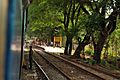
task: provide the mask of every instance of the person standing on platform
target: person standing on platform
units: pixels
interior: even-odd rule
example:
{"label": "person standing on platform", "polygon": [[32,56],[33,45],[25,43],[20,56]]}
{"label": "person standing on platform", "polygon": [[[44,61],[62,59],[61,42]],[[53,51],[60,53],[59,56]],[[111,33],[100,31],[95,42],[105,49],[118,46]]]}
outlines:
{"label": "person standing on platform", "polygon": [[29,48],[30,49],[29,52],[29,69],[32,69],[32,53],[33,55],[32,47],[32,43],[31,41]]}

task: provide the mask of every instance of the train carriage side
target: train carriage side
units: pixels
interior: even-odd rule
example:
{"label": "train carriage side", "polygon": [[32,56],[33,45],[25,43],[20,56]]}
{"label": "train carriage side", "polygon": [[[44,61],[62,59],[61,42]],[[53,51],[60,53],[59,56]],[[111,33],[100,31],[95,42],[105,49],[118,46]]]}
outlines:
{"label": "train carriage side", "polygon": [[28,0],[0,0],[0,12],[1,10],[0,16],[1,14],[0,21],[0,33],[1,31],[0,36],[0,80],[20,80],[21,69],[22,61],[23,51],[24,35],[24,30],[26,26],[23,24],[26,24],[26,19],[25,21],[26,17],[25,19],[26,14],[24,12],[27,8],[30,1]]}

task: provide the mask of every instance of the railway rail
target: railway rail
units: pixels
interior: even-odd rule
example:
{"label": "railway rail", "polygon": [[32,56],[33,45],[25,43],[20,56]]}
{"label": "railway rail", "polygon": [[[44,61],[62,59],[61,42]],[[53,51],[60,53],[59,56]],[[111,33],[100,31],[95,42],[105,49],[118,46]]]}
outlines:
{"label": "railway rail", "polygon": [[59,55],[51,54],[46,52],[46,53],[51,55],[57,58],[59,58],[63,60],[72,64],[72,65],[76,65],[76,66],[85,70],[91,73],[92,74],[93,74],[100,77],[101,78],[105,80],[120,80],[120,76],[118,75],[117,75],[110,73],[111,72],[107,70],[108,72],[103,71],[98,69],[99,68],[95,68],[91,66],[77,61],[73,60],[69,59],[71,58],[62,57],[64,56],[60,57]]}
{"label": "railway rail", "polygon": [[[79,67],[84,69],[91,73],[101,77],[102,78],[106,80],[106,78],[109,80],[120,80],[120,75],[117,73],[115,73],[104,68],[100,67],[101,66],[96,67],[86,64],[80,62],[69,58],[65,56],[61,56],[53,54],[53,56],[58,57],[56,58],[64,59],[66,61],[67,59],[67,62],[74,62],[72,63],[76,65],[76,63],[78,67],[79,65]],[[45,53],[50,54],[48,53],[43,50]],[[92,68],[92,73],[91,71]],[[50,55],[52,55],[51,53]],[[80,65],[81,65],[81,66],[80,67]],[[83,68],[83,66],[84,66],[84,67]]]}
{"label": "railway rail", "polygon": [[42,80],[50,80],[46,73],[45,72],[42,68],[37,62],[34,58],[33,61],[38,68],[41,74],[40,74],[42,78]]}
{"label": "railway rail", "polygon": [[50,80],[70,80],[72,79],[68,79],[70,78],[60,72],[56,67],[57,66],[52,65],[50,62],[45,59],[43,58],[45,57],[43,57],[38,54],[33,53],[35,54],[33,56],[34,60],[39,64],[37,65],[41,65],[42,68],[46,74],[48,76]]}
{"label": "railway rail", "polygon": [[[97,71],[101,73],[103,73],[110,76],[115,78],[119,80],[120,80],[120,73],[116,73],[106,69],[99,66],[95,67],[96,66],[92,66],[88,64],[83,63],[79,61],[72,59],[69,58],[64,56],[60,56],[63,57],[65,59],[66,59],[73,62],[77,64],[83,65]],[[53,55],[56,56],[57,58],[57,55]],[[58,55],[58,57],[59,57],[59,56]]]}
{"label": "railway rail", "polygon": [[[68,80],[107,80],[105,79],[104,78],[90,72],[80,67],[72,62],[59,57],[51,55],[51,54],[41,51],[39,51],[33,50],[38,54],[40,55],[38,56],[41,56],[45,59],[51,64],[55,66],[59,71],[60,72],[65,76],[68,78],[70,79]],[[111,80],[110,78],[109,80]]]}

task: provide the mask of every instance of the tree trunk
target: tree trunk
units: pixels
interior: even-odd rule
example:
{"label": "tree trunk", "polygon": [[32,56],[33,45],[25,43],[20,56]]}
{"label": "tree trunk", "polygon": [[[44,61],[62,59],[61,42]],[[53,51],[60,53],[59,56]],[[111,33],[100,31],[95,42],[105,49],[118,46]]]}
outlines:
{"label": "tree trunk", "polygon": [[94,45],[94,59],[96,62],[96,64],[99,64],[101,61],[101,52],[103,48],[108,35],[106,36],[105,36],[101,34],[98,41],[96,45]]}
{"label": "tree trunk", "polygon": [[68,48],[69,44],[68,39],[67,37],[65,48],[64,53],[66,55],[68,55]]}
{"label": "tree trunk", "polygon": [[108,53],[109,41],[107,41],[105,48],[105,53],[104,51],[103,58],[106,60],[108,57]]}
{"label": "tree trunk", "polygon": [[96,62],[96,64],[99,64],[101,61],[101,56],[102,46],[101,48],[99,47],[98,47],[94,49],[94,59]]}
{"label": "tree trunk", "polygon": [[73,56],[76,58],[80,58],[80,54],[84,46],[81,44],[80,43],[75,51]]}
{"label": "tree trunk", "polygon": [[72,49],[72,39],[70,39],[69,46],[69,55],[71,55]]}
{"label": "tree trunk", "polygon": [[81,43],[81,38],[78,38],[79,45],[78,45],[77,49],[76,49],[74,54],[73,57],[78,58],[80,58],[80,54],[83,49],[84,52],[84,47],[90,43],[90,41],[89,43],[90,37],[91,35],[87,33],[85,36],[83,41]]}
{"label": "tree trunk", "polygon": [[72,37],[67,37],[66,44],[64,52],[65,56],[66,55],[70,54],[71,56],[72,46]]}
{"label": "tree trunk", "polygon": [[80,58],[80,53],[82,50],[81,44],[80,43],[75,51],[73,56],[77,58]]}

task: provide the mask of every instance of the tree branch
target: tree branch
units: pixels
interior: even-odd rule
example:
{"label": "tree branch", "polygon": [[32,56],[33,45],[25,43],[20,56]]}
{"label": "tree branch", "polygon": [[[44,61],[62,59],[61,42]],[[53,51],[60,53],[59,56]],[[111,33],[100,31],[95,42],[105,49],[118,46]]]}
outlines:
{"label": "tree branch", "polygon": [[77,25],[78,19],[80,12],[81,6],[79,5],[78,11],[75,22],[75,27]]}
{"label": "tree branch", "polygon": [[81,5],[82,10],[87,14],[90,15],[88,11],[85,9],[83,5]]}
{"label": "tree branch", "polygon": [[67,26],[66,25],[67,12],[67,4],[66,0],[64,2],[64,7],[63,11],[64,17],[64,22],[65,30]]}
{"label": "tree branch", "polygon": [[116,27],[116,22],[118,14],[116,10],[114,10],[111,14],[108,19],[109,21],[109,25],[108,23],[107,30],[110,35],[115,29]]}
{"label": "tree branch", "polygon": [[92,36],[93,45],[96,46],[97,45],[94,38],[94,35],[92,33],[91,38]]}
{"label": "tree branch", "polygon": [[65,22],[60,19],[58,19],[56,20],[62,23],[63,23]]}
{"label": "tree branch", "polygon": [[68,10],[67,16],[66,27],[68,28],[70,15],[72,6],[72,3],[70,3],[70,8]]}
{"label": "tree branch", "polygon": [[74,19],[73,21],[75,14],[75,0],[73,1],[73,5],[71,17],[71,22],[73,26],[74,24]]}
{"label": "tree branch", "polygon": [[90,41],[90,34],[88,33],[87,32],[82,42],[82,44],[86,45],[90,43],[89,39]]}

